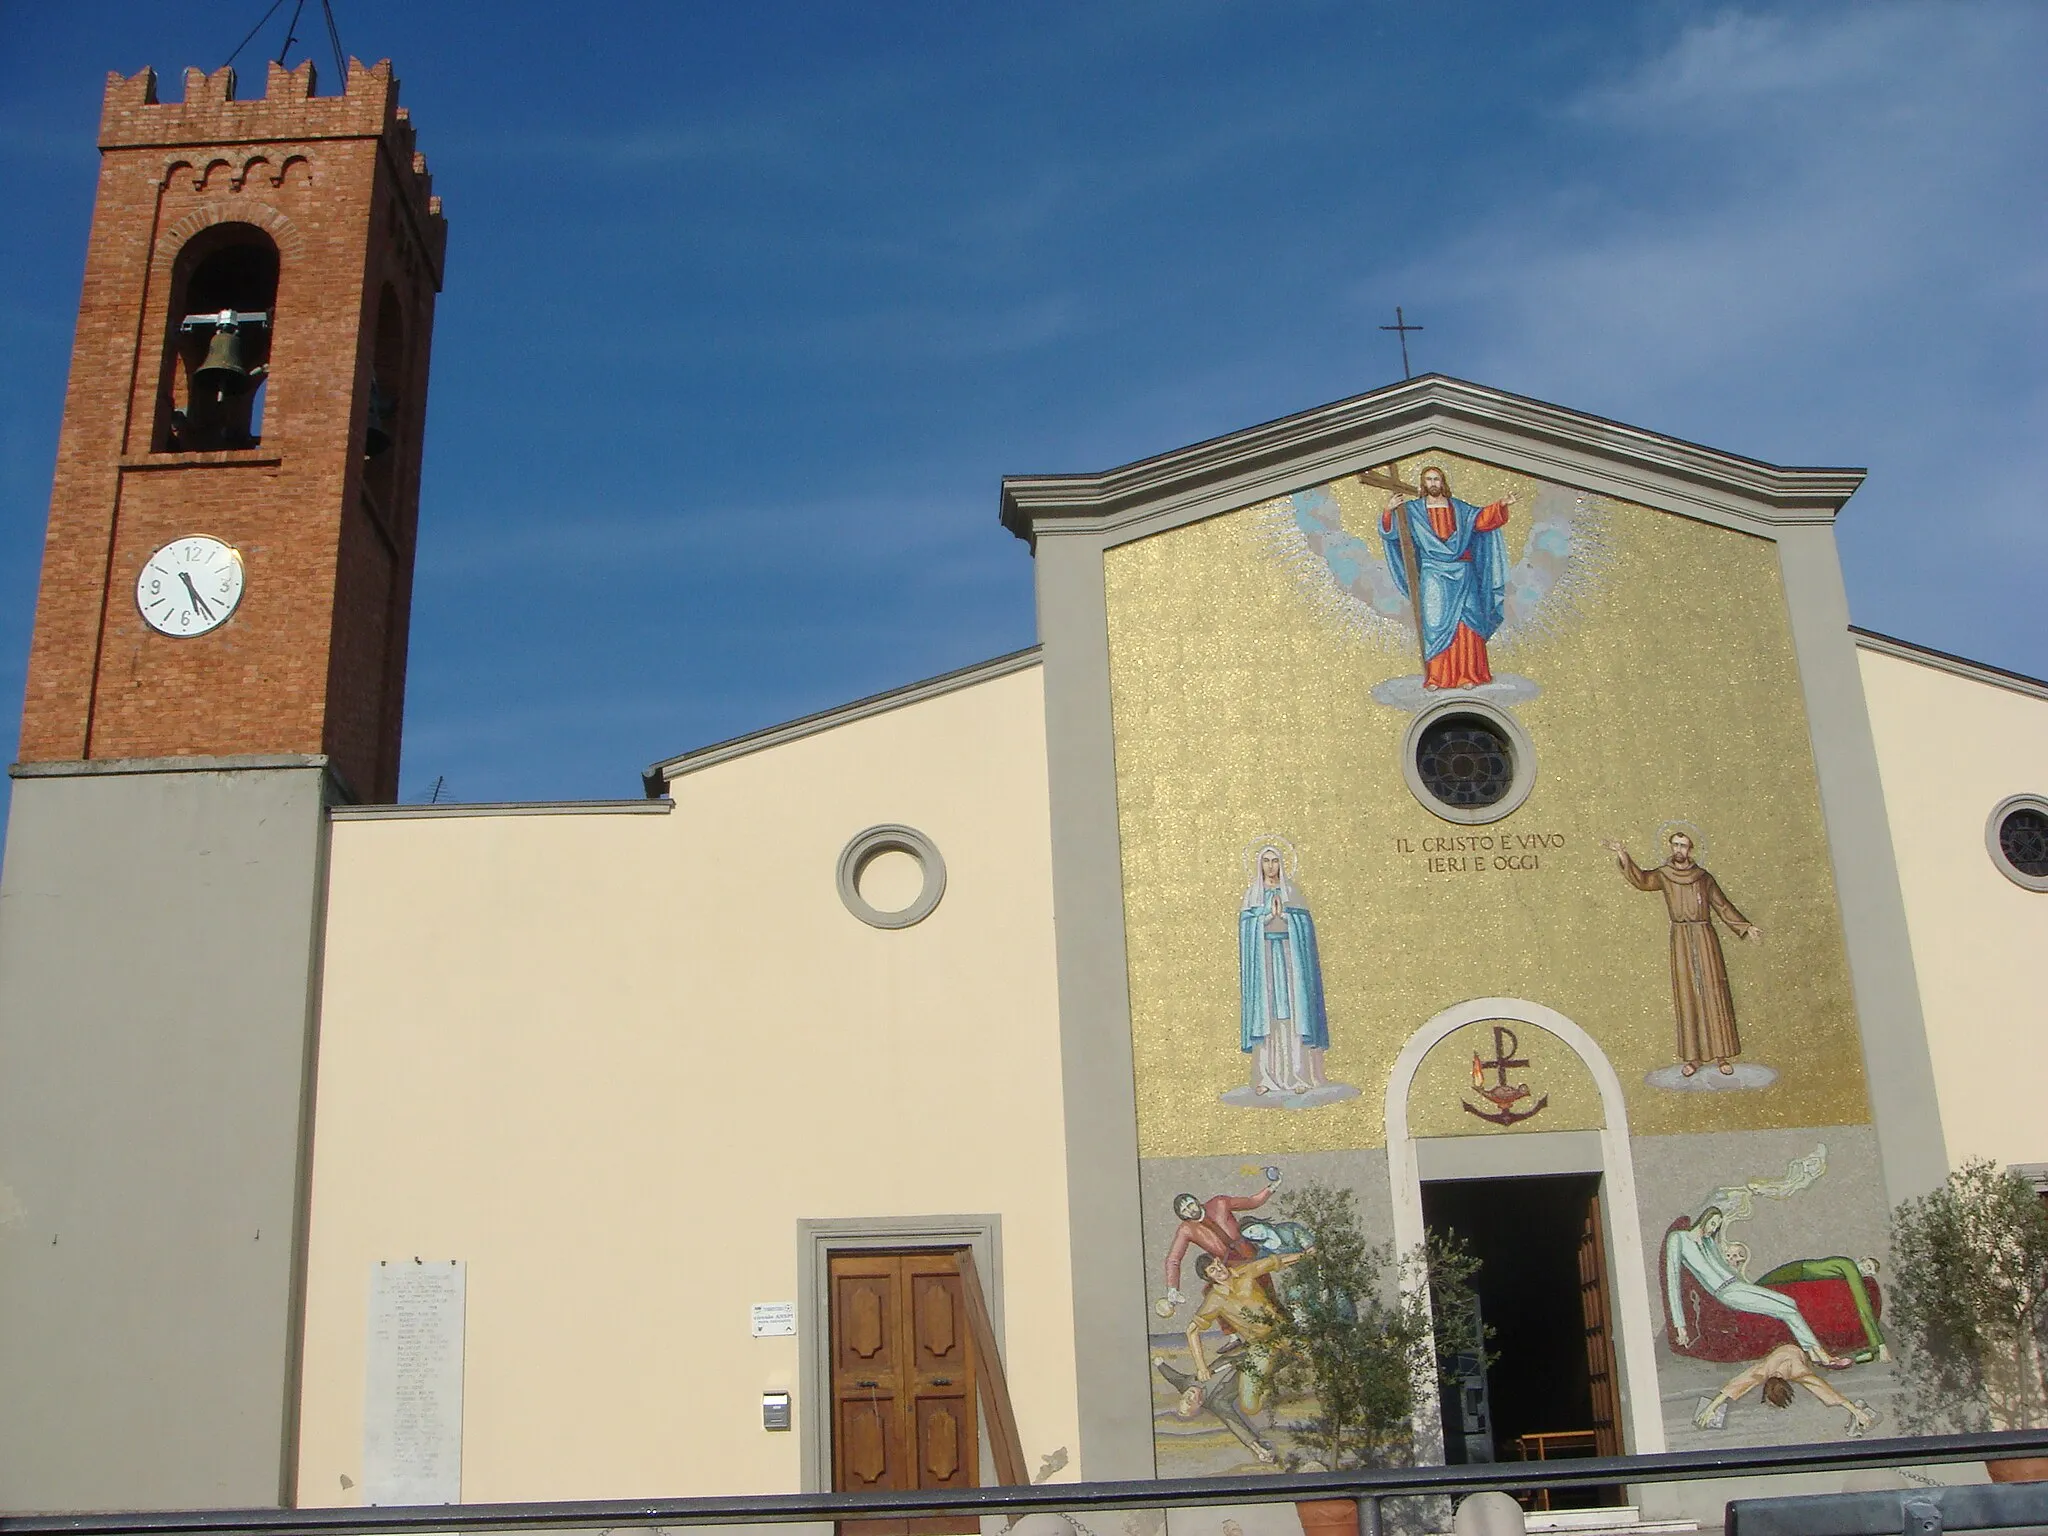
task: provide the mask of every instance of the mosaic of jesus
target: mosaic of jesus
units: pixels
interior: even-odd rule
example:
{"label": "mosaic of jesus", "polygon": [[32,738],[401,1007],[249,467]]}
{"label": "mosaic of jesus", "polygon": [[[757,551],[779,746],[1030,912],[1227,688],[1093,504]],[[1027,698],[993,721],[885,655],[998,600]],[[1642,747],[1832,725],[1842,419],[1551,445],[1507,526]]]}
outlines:
{"label": "mosaic of jesus", "polygon": [[[1431,464],[1420,474],[1420,495],[1390,500],[1381,517],[1381,531],[1388,566],[1400,593],[1419,609],[1425,689],[1471,688],[1493,681],[1486,644],[1502,624],[1509,574],[1509,559],[1503,535],[1513,497],[1504,498],[1482,507],[1454,498],[1445,471]],[[1411,589],[1420,585],[1419,603]]]}

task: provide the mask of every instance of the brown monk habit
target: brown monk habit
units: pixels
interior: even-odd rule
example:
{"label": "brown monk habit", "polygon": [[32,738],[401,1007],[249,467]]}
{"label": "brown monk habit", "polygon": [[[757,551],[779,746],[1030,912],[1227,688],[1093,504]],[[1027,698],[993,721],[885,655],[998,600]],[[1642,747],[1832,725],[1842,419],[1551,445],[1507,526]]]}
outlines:
{"label": "brown monk habit", "polygon": [[1624,852],[1618,856],[1622,874],[1637,890],[1662,890],[1671,922],[1670,963],[1679,1061],[1689,1064],[1725,1060],[1740,1054],[1741,1047],[1724,955],[1711,915],[1717,915],[1740,936],[1751,927],[1707,870],[1696,864],[1680,869],[1666,863],[1644,871]]}

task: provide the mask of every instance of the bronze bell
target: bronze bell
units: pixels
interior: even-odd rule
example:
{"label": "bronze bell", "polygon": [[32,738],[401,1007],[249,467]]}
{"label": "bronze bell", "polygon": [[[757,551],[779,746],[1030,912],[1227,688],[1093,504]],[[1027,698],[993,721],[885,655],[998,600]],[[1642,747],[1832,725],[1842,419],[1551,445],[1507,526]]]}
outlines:
{"label": "bronze bell", "polygon": [[255,380],[244,361],[241,335],[238,328],[221,325],[213,328],[206,356],[193,375],[195,388],[223,397],[238,397],[249,391]]}
{"label": "bronze bell", "polygon": [[396,398],[386,393],[373,374],[370,382],[364,452],[366,457],[375,457],[389,450],[393,443],[392,424],[397,408]]}

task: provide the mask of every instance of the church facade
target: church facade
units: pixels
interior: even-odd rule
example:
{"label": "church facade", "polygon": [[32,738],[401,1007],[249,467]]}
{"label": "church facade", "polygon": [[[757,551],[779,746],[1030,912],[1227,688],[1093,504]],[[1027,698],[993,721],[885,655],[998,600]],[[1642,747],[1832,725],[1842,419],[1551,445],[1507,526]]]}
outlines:
{"label": "church facade", "polygon": [[[1295,1192],[1344,1191],[1369,1236],[1405,1254],[1435,1228],[1467,1239],[1499,1362],[1418,1436],[1424,1455],[1479,1459],[1829,1440],[1896,1429],[1900,1386],[1885,1320],[1888,1211],[1971,1155],[2048,1168],[2048,1131],[2000,1076],[2027,1049],[2028,963],[2048,931],[2048,685],[1851,628],[1834,536],[1859,470],[1781,467],[1434,375],[1111,470],[1003,481],[999,515],[1034,563],[1040,637],[1032,649],[652,765],[633,801],[483,806],[390,804],[438,219],[385,66],[324,99],[279,70],[262,104],[195,76],[183,108],[110,84],[109,178],[131,160],[192,207],[184,235],[88,273],[0,915],[1,1299],[0,1402],[37,1401],[0,1439],[10,1508],[595,1498],[1282,1471],[1307,1465],[1296,1402],[1263,1378],[1259,1318],[1231,1300],[1314,1245]],[[260,441],[212,447],[84,431],[110,316],[167,344],[168,414],[211,357],[146,277],[186,282],[214,228],[263,230],[271,286],[223,309],[267,318],[275,394]],[[299,650],[307,624],[329,636],[324,718],[268,707],[174,723],[165,739],[48,727],[67,678],[88,722]],[[317,602],[275,600],[281,534],[257,498],[241,528],[186,525],[222,473],[319,505],[345,573]],[[249,588],[204,634],[158,632],[141,594],[162,551],[199,534],[229,546]],[[234,999],[209,1013],[85,959],[116,938],[166,957],[240,955]],[[322,217],[390,256],[335,303],[303,282]],[[77,488],[82,464],[163,520],[138,533]],[[207,111],[225,175],[150,115]],[[291,382],[315,354],[348,360],[342,407]],[[64,657],[130,656],[125,693]],[[1794,1384],[1788,1407],[1736,1389],[1746,1372]],[[121,235],[122,205],[103,189],[95,252]],[[180,832],[137,867],[129,843],[166,824]],[[307,113],[363,114],[322,138]],[[439,1375],[393,1382],[436,1348]],[[358,183],[331,158],[366,145]]]}

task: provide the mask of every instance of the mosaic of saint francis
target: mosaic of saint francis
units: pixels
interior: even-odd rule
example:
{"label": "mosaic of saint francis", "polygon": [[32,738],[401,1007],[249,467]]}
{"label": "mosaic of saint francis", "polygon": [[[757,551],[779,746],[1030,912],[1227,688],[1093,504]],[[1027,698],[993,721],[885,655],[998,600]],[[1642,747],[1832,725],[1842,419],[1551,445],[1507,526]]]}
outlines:
{"label": "mosaic of saint francis", "polygon": [[1678,1066],[1651,1073],[1646,1080],[1654,1087],[1700,1089],[1763,1088],[1777,1080],[1774,1068],[1734,1060],[1743,1051],[1726,959],[1714,922],[1717,918],[1742,940],[1761,944],[1764,931],[1738,910],[1698,858],[1700,838],[1697,828],[1684,824],[1667,826],[1662,833],[1668,857],[1648,870],[1639,866],[1621,842],[1602,839],[1602,844],[1614,857],[1622,877],[1638,891],[1662,893],[1670,920],[1669,963]]}

